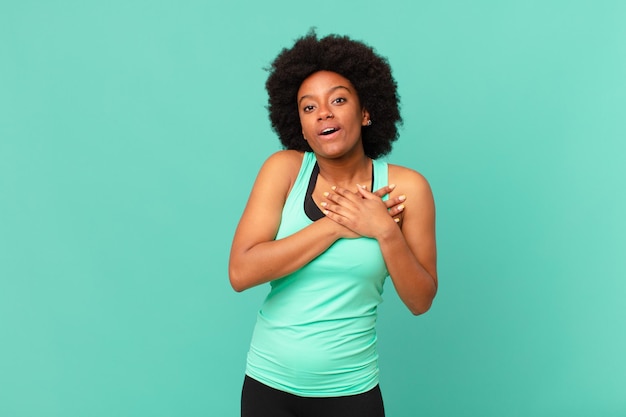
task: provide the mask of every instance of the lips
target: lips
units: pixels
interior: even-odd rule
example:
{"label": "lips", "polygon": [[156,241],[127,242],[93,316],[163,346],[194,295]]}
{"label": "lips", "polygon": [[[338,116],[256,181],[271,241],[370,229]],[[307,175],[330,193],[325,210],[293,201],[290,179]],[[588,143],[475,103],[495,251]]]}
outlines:
{"label": "lips", "polygon": [[329,136],[339,131],[340,129],[338,126],[328,125],[322,128],[318,133],[319,136]]}

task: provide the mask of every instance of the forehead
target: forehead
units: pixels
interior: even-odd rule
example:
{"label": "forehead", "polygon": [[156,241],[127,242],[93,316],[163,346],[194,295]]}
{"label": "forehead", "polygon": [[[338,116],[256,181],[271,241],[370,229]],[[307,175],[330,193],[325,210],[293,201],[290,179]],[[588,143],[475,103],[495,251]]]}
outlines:
{"label": "forehead", "polygon": [[354,93],[355,91],[353,85],[348,79],[337,73],[329,71],[319,71],[312,74],[303,81],[298,91],[298,98],[299,98],[305,95],[314,95],[323,93],[339,86],[347,88]]}

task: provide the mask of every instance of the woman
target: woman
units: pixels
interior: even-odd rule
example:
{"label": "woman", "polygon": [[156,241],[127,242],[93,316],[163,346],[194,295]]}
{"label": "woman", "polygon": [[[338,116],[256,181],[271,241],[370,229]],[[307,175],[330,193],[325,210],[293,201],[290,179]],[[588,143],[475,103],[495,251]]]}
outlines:
{"label": "woman", "polygon": [[377,160],[391,150],[391,144],[397,137],[397,124],[401,122],[396,85],[387,61],[363,43],[333,35],[320,39],[312,32],[281,52],[272,64],[267,82],[271,123],[286,149],[269,157],[260,170],[233,240],[229,267],[230,283],[237,292],[270,281],[271,290],[259,312],[249,352],[242,396],[242,417],[319,416],[385,416],[378,380],[375,322],[385,278],[389,275],[401,299],[413,314],[421,314],[429,309],[437,289],[434,203],[429,185],[418,172]]}

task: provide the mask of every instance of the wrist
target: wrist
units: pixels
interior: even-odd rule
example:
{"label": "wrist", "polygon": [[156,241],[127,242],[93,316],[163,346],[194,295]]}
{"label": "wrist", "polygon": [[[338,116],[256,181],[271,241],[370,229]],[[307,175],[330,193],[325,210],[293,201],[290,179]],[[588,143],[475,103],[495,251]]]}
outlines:
{"label": "wrist", "polygon": [[318,224],[322,229],[323,235],[328,238],[333,242],[334,242],[342,237],[342,234],[341,234],[343,227],[331,219],[327,217],[323,217],[315,222],[314,224]]}
{"label": "wrist", "polygon": [[380,229],[380,233],[373,237],[381,244],[388,243],[403,237],[402,232],[400,228],[396,222],[391,218],[386,227]]}

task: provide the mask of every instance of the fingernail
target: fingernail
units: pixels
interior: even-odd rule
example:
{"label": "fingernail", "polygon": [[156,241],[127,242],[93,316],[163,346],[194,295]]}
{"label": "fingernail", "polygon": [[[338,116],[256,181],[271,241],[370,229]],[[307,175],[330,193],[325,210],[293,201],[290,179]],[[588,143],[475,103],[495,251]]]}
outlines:
{"label": "fingernail", "polygon": [[329,192],[325,192],[323,193],[324,197],[328,197],[329,196]]}
{"label": "fingernail", "polygon": [[394,221],[397,223],[399,223],[400,219],[398,218],[394,218]]}
{"label": "fingernail", "polygon": [[336,190],[337,187],[336,186],[332,186],[331,188],[333,191]]}
{"label": "fingernail", "polygon": [[324,207],[328,206],[327,205],[327,203],[325,202],[321,202],[321,206]]}
{"label": "fingernail", "polygon": [[395,184],[391,184],[387,187],[392,190],[395,189],[396,185]]}
{"label": "fingernail", "polygon": [[402,195],[398,197],[399,201],[404,201],[406,198],[406,196],[404,195]]}
{"label": "fingernail", "polygon": [[327,210],[323,210],[323,214],[326,215],[330,212]]}
{"label": "fingernail", "polygon": [[365,186],[361,185],[357,183],[357,187],[362,188],[360,189],[365,189]]}
{"label": "fingernail", "polygon": [[397,210],[400,211],[404,210],[405,206],[402,204],[398,206],[397,205]]}

